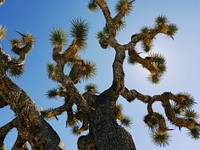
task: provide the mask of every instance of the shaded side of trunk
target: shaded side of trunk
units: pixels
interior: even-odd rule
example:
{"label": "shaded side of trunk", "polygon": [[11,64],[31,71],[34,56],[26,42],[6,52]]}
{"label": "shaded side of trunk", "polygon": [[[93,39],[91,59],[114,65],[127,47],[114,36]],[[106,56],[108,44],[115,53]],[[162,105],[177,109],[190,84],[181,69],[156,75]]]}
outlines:
{"label": "shaded side of trunk", "polygon": [[90,130],[91,135],[93,135],[94,140],[96,144],[96,149],[99,150],[134,150],[136,149],[132,137],[124,128],[117,124],[116,119],[116,114],[115,110],[117,97],[112,90],[107,90],[100,95],[98,100],[97,103],[96,108],[93,115],[91,119]]}

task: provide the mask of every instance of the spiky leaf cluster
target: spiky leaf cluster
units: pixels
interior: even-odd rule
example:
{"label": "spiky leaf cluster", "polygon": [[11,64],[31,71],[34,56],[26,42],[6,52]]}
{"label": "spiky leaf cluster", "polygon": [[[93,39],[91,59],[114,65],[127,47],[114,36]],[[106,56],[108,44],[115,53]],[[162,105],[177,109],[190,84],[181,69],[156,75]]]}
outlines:
{"label": "spiky leaf cluster", "polygon": [[109,45],[107,41],[107,39],[109,36],[109,31],[107,27],[104,27],[102,31],[99,31],[96,35],[96,37],[99,41],[100,46],[104,49],[107,49]]}
{"label": "spiky leaf cluster", "polygon": [[33,35],[28,33],[24,35],[23,34],[22,41],[21,40],[22,44],[26,45],[27,44],[33,44],[35,40]]}
{"label": "spiky leaf cluster", "polygon": [[162,54],[157,54],[153,53],[149,55],[151,56],[150,57],[152,61],[153,62],[151,62],[154,67],[158,70],[157,74],[151,74],[147,79],[151,82],[155,84],[159,83],[160,80],[162,76],[166,70],[166,61],[164,57],[165,56],[160,55]]}
{"label": "spiky leaf cluster", "polygon": [[24,66],[23,65],[19,66],[15,65],[13,65],[9,67],[8,71],[11,77],[19,78],[23,73],[24,71]]}
{"label": "spiky leaf cluster", "polygon": [[173,38],[173,37],[176,33],[178,31],[178,27],[174,24],[169,24],[168,27],[167,35]]}
{"label": "spiky leaf cluster", "polygon": [[152,49],[153,45],[153,39],[150,35],[149,33],[151,29],[148,27],[143,27],[140,31],[143,35],[144,37],[142,41],[142,47],[145,53],[146,51],[147,53]]}
{"label": "spiky leaf cluster", "polygon": [[121,121],[121,125],[128,127],[130,127],[132,123],[131,119],[129,117],[125,116],[123,116],[121,120],[119,121]]}
{"label": "spiky leaf cluster", "polygon": [[158,72],[157,74],[150,74],[147,78],[147,80],[154,84],[157,84],[161,81],[163,74],[162,72]]}
{"label": "spiky leaf cluster", "polygon": [[158,16],[155,20],[156,26],[160,28],[161,28],[161,32],[169,36],[173,39],[174,36],[178,29],[178,27],[174,24],[169,24],[169,22],[167,18],[165,17],[167,16]]}
{"label": "spiky leaf cluster", "polygon": [[16,47],[20,48],[21,46],[21,39],[19,38],[12,38],[10,41],[11,48],[12,47]]}
{"label": "spiky leaf cluster", "polygon": [[159,120],[155,117],[150,115],[147,115],[144,117],[144,121],[147,126],[151,129],[153,130],[157,128],[159,123]]}
{"label": "spiky leaf cluster", "polygon": [[169,145],[170,137],[170,136],[167,132],[163,133],[159,133],[158,131],[153,133],[152,133],[151,137],[153,142],[156,146],[160,146],[161,148],[161,146],[165,147],[165,146]]}
{"label": "spiky leaf cluster", "polygon": [[186,109],[183,115],[185,118],[194,120],[197,119],[198,119],[198,115],[197,112],[191,109]]}
{"label": "spiky leaf cluster", "polygon": [[190,94],[184,93],[179,93],[181,94],[177,94],[178,99],[179,100],[175,102],[173,106],[173,109],[176,115],[179,116],[184,117],[186,119],[191,119],[195,121],[197,119],[198,119],[199,116],[198,116],[197,112],[191,109],[192,107],[195,103],[194,99]]}
{"label": "spiky leaf cluster", "polygon": [[93,62],[87,61],[86,60],[85,65],[86,69],[82,71],[82,79],[86,80],[91,78],[95,76],[96,74],[96,66]]}
{"label": "spiky leaf cluster", "polygon": [[145,34],[149,33],[150,29],[149,27],[144,27],[140,29],[140,32],[144,34]]}
{"label": "spiky leaf cluster", "polygon": [[157,17],[156,16],[155,21],[156,25],[159,26],[166,24],[169,22],[167,17],[163,15],[161,15]]}
{"label": "spiky leaf cluster", "polygon": [[179,99],[180,100],[176,102],[176,105],[183,109],[187,108],[191,108],[195,103],[196,105],[196,103],[194,99],[190,94],[186,93],[179,93],[181,94],[177,94],[177,96]]}
{"label": "spiky leaf cluster", "polygon": [[189,131],[189,135],[194,139],[196,139],[194,140],[200,139],[200,126],[198,126],[194,128]]}
{"label": "spiky leaf cluster", "polygon": [[153,44],[152,46],[152,41],[150,44],[146,44],[144,40],[142,42],[142,47],[144,51],[144,52],[148,53],[152,48]]}
{"label": "spiky leaf cluster", "polygon": [[92,91],[93,93],[97,93],[98,92],[97,85],[92,83],[88,84],[85,86],[85,91],[87,92]]}
{"label": "spiky leaf cluster", "polygon": [[122,30],[126,27],[126,24],[125,19],[124,21],[123,19],[119,21],[118,24],[117,31],[121,31]]}
{"label": "spiky leaf cluster", "polygon": [[6,30],[7,31],[5,27],[1,25],[0,26],[0,39],[1,41],[4,37],[5,39],[6,34]]}
{"label": "spiky leaf cluster", "polygon": [[59,28],[53,28],[53,29],[50,33],[50,39],[52,46],[56,46],[60,45],[61,46],[66,45],[67,41],[67,35],[63,29]]}
{"label": "spiky leaf cluster", "polygon": [[137,63],[132,57],[130,57],[129,55],[127,60],[129,64],[134,65]]}
{"label": "spiky leaf cluster", "polygon": [[152,56],[150,57],[152,57],[154,62],[153,62],[155,66],[159,69],[159,73],[162,74],[166,71],[166,61],[164,56],[160,54],[156,54],[154,53],[150,55]]}
{"label": "spiky leaf cluster", "polygon": [[98,4],[94,1],[96,0],[90,0],[90,2],[88,4],[88,10],[92,12],[94,12],[98,10],[99,8]]}
{"label": "spiky leaf cluster", "polygon": [[162,75],[163,74],[158,74],[154,75],[150,74],[147,78],[147,80],[154,84],[158,84],[160,82]]}
{"label": "spiky leaf cluster", "polygon": [[116,4],[115,9],[115,10],[118,14],[120,11],[125,11],[125,14],[127,15],[131,12],[133,5],[132,4],[133,0],[132,2],[129,0],[121,0]]}
{"label": "spiky leaf cluster", "polygon": [[123,109],[121,104],[117,104],[115,110],[116,115],[117,119],[121,121],[123,118]]}
{"label": "spiky leaf cluster", "polygon": [[58,92],[56,88],[54,88],[52,89],[47,91],[47,95],[46,93],[47,98],[51,99],[56,98],[57,98],[58,94]]}
{"label": "spiky leaf cluster", "polygon": [[52,62],[49,62],[47,65],[47,71],[50,79],[51,78],[55,75],[55,72],[56,64]]}
{"label": "spiky leaf cluster", "polygon": [[130,126],[132,123],[131,119],[127,116],[124,116],[123,113],[123,109],[121,104],[116,104],[115,110],[116,118],[117,119],[122,123],[120,124],[126,127],[130,127]]}
{"label": "spiky leaf cluster", "polygon": [[76,39],[76,41],[77,45],[81,48],[79,49],[84,49],[86,45],[87,36],[88,32],[88,24],[85,20],[79,19],[75,19],[71,21],[72,26],[70,32],[72,37]]}

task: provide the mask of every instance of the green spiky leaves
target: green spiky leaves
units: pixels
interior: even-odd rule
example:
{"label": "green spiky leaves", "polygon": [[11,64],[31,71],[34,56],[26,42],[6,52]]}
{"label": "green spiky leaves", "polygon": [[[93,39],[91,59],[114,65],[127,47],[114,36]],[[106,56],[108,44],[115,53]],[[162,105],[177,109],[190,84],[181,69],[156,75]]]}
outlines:
{"label": "green spiky leaves", "polygon": [[93,62],[87,61],[85,63],[85,68],[82,72],[82,79],[86,80],[91,78],[95,76],[96,74],[96,66]]}
{"label": "green spiky leaves", "polygon": [[174,24],[169,24],[169,22],[166,16],[158,16],[155,20],[156,25],[159,29],[160,27],[161,33],[162,33],[167,35],[173,39],[174,36],[178,29],[178,27]]}
{"label": "green spiky leaves", "polygon": [[56,64],[52,62],[49,62],[47,65],[47,70],[49,77],[49,78],[54,79],[55,74]]}
{"label": "green spiky leaves", "polygon": [[190,130],[189,129],[189,134],[193,139],[198,140],[200,139],[200,126],[198,126],[194,128]]}
{"label": "green spiky leaves", "polygon": [[58,94],[58,93],[57,89],[53,88],[55,89],[48,90],[46,96],[48,97],[46,98],[52,99],[57,98]]}
{"label": "green spiky leaves", "polygon": [[126,23],[125,20],[124,21],[123,19],[119,21],[117,27],[117,31],[121,31],[122,30],[126,27]]}
{"label": "green spiky leaves", "polygon": [[16,47],[20,48],[21,46],[21,39],[19,38],[14,38],[10,40],[10,43],[11,47]]}
{"label": "green spiky leaves", "polygon": [[150,82],[155,84],[159,83],[160,80],[162,76],[166,70],[166,61],[164,57],[165,56],[163,56],[160,54],[151,53],[149,58],[152,65],[156,68],[157,72],[158,73],[151,73],[151,75],[147,78]]}
{"label": "green spiky leaves", "polygon": [[161,146],[165,147],[165,146],[169,145],[170,137],[170,136],[167,132],[161,133],[160,134],[157,130],[157,132],[152,133],[151,137],[153,142],[156,146],[160,146],[161,148]]}
{"label": "green spiky leaves", "polygon": [[94,1],[96,0],[90,0],[90,2],[88,4],[88,10],[92,12],[96,12],[99,8],[98,4]]}
{"label": "green spiky leaves", "polygon": [[87,92],[98,93],[97,85],[92,83],[88,84],[85,86],[85,91]]}
{"label": "green spiky leaves", "polygon": [[8,71],[11,77],[19,78],[23,73],[24,71],[24,66],[23,65],[17,66],[18,65],[14,65],[9,67]]}
{"label": "green spiky leaves", "polygon": [[149,27],[145,27],[141,28],[140,32],[144,34],[145,34],[149,33],[150,29]]}
{"label": "green spiky leaves", "polygon": [[60,47],[61,46],[66,45],[67,41],[67,35],[63,29],[59,28],[53,28],[53,29],[50,33],[50,39],[52,46],[56,47]]}
{"label": "green spiky leaves", "polygon": [[1,25],[0,26],[0,40],[4,39],[6,35],[6,31],[7,31],[5,27]]}
{"label": "green spiky leaves", "polygon": [[118,13],[122,11],[124,11],[127,16],[131,11],[133,6],[132,3],[134,1],[126,0],[121,0],[116,4],[115,9],[115,11]]}
{"label": "green spiky leaves", "polygon": [[23,73],[24,71],[24,63],[22,62],[20,63],[16,57],[14,57],[12,58],[13,64],[9,66],[8,72],[11,77],[19,78]]}
{"label": "green spiky leaves", "polygon": [[152,130],[156,129],[158,126],[159,122],[157,118],[153,116],[149,115],[147,115],[144,117],[144,121],[148,127]]}
{"label": "green spiky leaves", "polygon": [[26,35],[25,33],[22,37],[22,44],[26,45],[29,44],[34,44],[35,39],[34,38],[32,34],[28,33]]}
{"label": "green spiky leaves", "polygon": [[190,119],[194,120],[198,119],[199,116],[198,116],[197,112],[190,108],[192,108],[192,107],[195,103],[194,99],[190,94],[186,93],[179,93],[181,94],[177,94],[178,99],[173,106],[174,112],[177,114],[175,115],[179,115],[180,117],[180,115],[186,119]]}
{"label": "green spiky leaves", "polygon": [[152,54],[151,55],[152,59],[153,57],[153,62],[155,66],[159,69],[159,73],[162,74],[166,71],[166,62],[165,57],[160,54],[154,54],[156,53]]}
{"label": "green spiky leaves", "polygon": [[123,116],[121,120],[119,121],[121,121],[121,125],[122,125],[126,127],[130,127],[132,123],[131,119],[129,117],[125,116]]}
{"label": "green spiky leaves", "polygon": [[169,22],[167,17],[163,15],[156,17],[155,22],[157,26],[160,26],[168,23]]}
{"label": "green spiky leaves", "polygon": [[161,75],[160,74],[152,75],[152,74],[148,76],[147,79],[149,81],[154,84],[158,84],[159,83],[161,79]]}
{"label": "green spiky leaves", "polygon": [[160,114],[158,113],[151,113],[147,114],[144,118],[144,121],[149,128],[150,128],[152,133],[151,134],[152,141],[156,144],[154,145],[161,146],[165,146],[169,144],[169,137],[170,137],[168,133],[167,134],[167,130],[171,130],[172,129],[167,129],[164,117]]}
{"label": "green spiky leaves", "polygon": [[115,108],[116,118],[120,121],[121,125],[123,125],[125,127],[130,127],[132,123],[132,121],[128,116],[124,116],[123,113],[123,109],[121,104],[117,104]]}
{"label": "green spiky leaves", "polygon": [[169,24],[168,27],[167,35],[171,37],[173,40],[174,35],[177,33],[178,29],[178,27],[174,24]]}
{"label": "green spiky leaves", "polygon": [[127,62],[132,65],[135,65],[137,63],[132,57],[128,56]]}
{"label": "green spiky leaves", "polygon": [[183,116],[188,119],[192,119],[193,120],[198,119],[198,115],[197,112],[191,109],[187,109],[184,113]]}
{"label": "green spiky leaves", "polygon": [[72,37],[76,40],[76,44],[81,48],[79,49],[84,49],[86,45],[87,36],[88,32],[88,24],[85,20],[79,19],[75,19],[71,21],[72,26],[70,32]]}
{"label": "green spiky leaves", "polygon": [[107,39],[109,36],[109,31],[107,27],[104,27],[103,30],[97,33],[96,36],[99,41],[100,46],[104,49],[107,49],[109,45],[107,41]]}
{"label": "green spiky leaves", "polygon": [[195,100],[194,99],[190,94],[186,93],[180,93],[178,94],[177,95],[178,99],[179,97],[179,101],[176,101],[176,106],[180,108],[181,109],[185,109],[186,108],[190,109],[194,104],[196,104]]}

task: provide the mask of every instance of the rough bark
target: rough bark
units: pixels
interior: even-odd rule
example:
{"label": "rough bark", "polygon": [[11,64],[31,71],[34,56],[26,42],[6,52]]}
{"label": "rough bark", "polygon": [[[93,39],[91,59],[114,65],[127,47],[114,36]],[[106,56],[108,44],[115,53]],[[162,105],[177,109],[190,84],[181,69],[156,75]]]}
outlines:
{"label": "rough bark", "polygon": [[17,117],[17,121],[15,124],[16,129],[17,128],[18,132],[24,133],[25,138],[30,144],[33,150],[34,149],[47,149],[45,150],[56,149],[58,150],[65,149],[59,137],[55,131],[53,129],[41,116],[39,111],[31,99],[24,91],[15,84],[8,78],[5,76],[1,76],[0,81],[0,87],[1,95],[5,100],[14,112]]}
{"label": "rough bark", "polygon": [[121,126],[117,124],[116,118],[117,120],[116,113],[116,102],[118,98],[118,96],[116,96],[116,92],[111,88],[96,97],[95,105],[93,107],[93,111],[91,115],[89,129],[89,135],[80,137],[78,142],[78,146],[80,150],[88,150],[92,149],[101,150],[134,150],[136,149],[131,135]]}
{"label": "rough bark", "polygon": [[116,119],[116,113],[115,111],[116,103],[118,96],[116,96],[115,91],[109,90],[106,91],[99,95],[99,97],[97,101],[97,106],[91,119],[90,127],[90,131],[94,137],[96,144],[98,150],[134,150],[135,146],[131,136],[124,128],[117,124]]}
{"label": "rough bark", "polygon": [[[15,67],[19,67],[20,69],[24,67],[24,62],[28,53],[32,49],[33,45],[32,35],[29,41],[27,41],[27,36],[23,36],[23,40],[26,40],[26,44],[23,48],[18,48],[18,51],[22,50],[19,54],[19,59],[14,59],[4,52],[0,46],[0,59],[1,57],[0,64],[0,94],[2,102],[1,107],[6,105],[6,104],[10,106],[14,113],[15,113],[16,119],[9,124],[4,127],[9,127],[10,124],[17,128],[19,134],[19,138],[22,138],[24,142],[27,141],[29,142],[33,150],[36,149],[41,149],[48,150],[52,149],[59,150],[64,150],[65,148],[58,135],[53,129],[44,119],[41,115],[39,110],[37,108],[32,99],[28,96],[26,92],[24,91],[9,78],[6,73],[10,68]],[[23,142],[19,144],[18,139],[14,145],[14,149],[18,149],[21,145],[23,148],[24,143]],[[3,143],[6,133],[4,133],[1,137],[1,146]],[[1,130],[6,131],[2,126]]]}

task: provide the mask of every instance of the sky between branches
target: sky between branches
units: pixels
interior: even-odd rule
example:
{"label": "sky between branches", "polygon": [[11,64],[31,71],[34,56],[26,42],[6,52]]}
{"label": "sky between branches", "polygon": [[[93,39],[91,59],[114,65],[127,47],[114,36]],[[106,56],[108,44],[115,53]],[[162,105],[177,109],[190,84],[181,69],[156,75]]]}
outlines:
{"label": "sky between branches", "polygon": [[[19,0],[11,1],[7,0],[5,4],[0,7],[0,23],[7,28],[7,37],[0,43],[5,51],[14,56],[10,49],[9,40],[14,37],[18,36],[15,31],[19,31],[23,33],[32,33],[36,40],[35,45],[32,51],[28,56],[25,71],[21,78],[13,80],[29,94],[39,108],[55,107],[62,104],[62,99],[55,101],[47,100],[46,95],[47,90],[57,86],[53,82],[49,80],[46,70],[46,64],[53,59],[51,57],[52,49],[49,38],[49,34],[53,27],[60,27],[69,33],[70,25],[70,20],[81,17],[89,22],[89,32],[86,51],[81,52],[82,57],[95,62],[97,66],[97,76],[85,83],[76,85],[82,93],[86,83],[94,83],[98,85],[99,92],[101,92],[110,86],[112,81],[112,64],[114,53],[113,49],[103,50],[101,49],[95,36],[97,32],[104,28],[105,22],[102,14],[99,10],[97,13],[89,13],[87,9],[87,2],[80,0],[61,0],[57,2],[52,0],[44,1],[34,0],[36,1]],[[167,61],[167,71],[158,85],[151,85],[146,78],[148,74],[141,66],[137,65],[133,67],[125,63],[124,67],[126,75],[126,86],[130,89],[137,89],[140,93],[151,95],[160,94],[166,91],[170,91],[174,93],[183,92],[187,92],[193,95],[198,104],[194,107],[200,115],[200,98],[199,93],[200,77],[200,69],[198,65],[200,58],[200,47],[199,43],[200,39],[200,8],[200,1],[196,0],[190,1],[185,0],[179,1],[167,0],[169,1],[150,0],[136,0],[131,14],[126,18],[127,22],[127,26],[117,37],[118,41],[123,44],[129,42],[131,35],[140,31],[143,26],[153,26],[155,17],[159,15],[166,15],[171,23],[175,23],[179,28],[178,32],[173,40],[162,35],[157,37],[154,43],[153,52],[158,52],[164,55]],[[187,136],[187,130],[182,129],[181,133],[177,129],[170,134],[172,135],[170,145],[165,148],[156,147],[151,141],[148,129],[143,122],[143,117],[146,113],[146,106],[140,102],[134,102],[129,104],[124,100],[121,97],[119,103],[122,103],[126,115],[133,119],[133,123],[131,127],[127,128],[132,135],[138,149],[164,150],[184,150],[189,149],[196,150],[200,145],[200,141],[195,141]],[[65,127],[66,114],[58,117],[59,121],[53,120],[49,120],[49,122],[59,134],[67,149],[73,150],[77,149],[76,144],[77,136],[72,135],[70,129]],[[7,107],[0,110],[0,126],[4,125],[14,117],[12,112]],[[12,144],[16,137],[16,130],[12,130],[6,138],[6,143],[7,149],[11,149]],[[113,7],[116,1],[107,0],[114,16]],[[163,112],[162,108],[159,104],[154,106],[156,110]]]}

